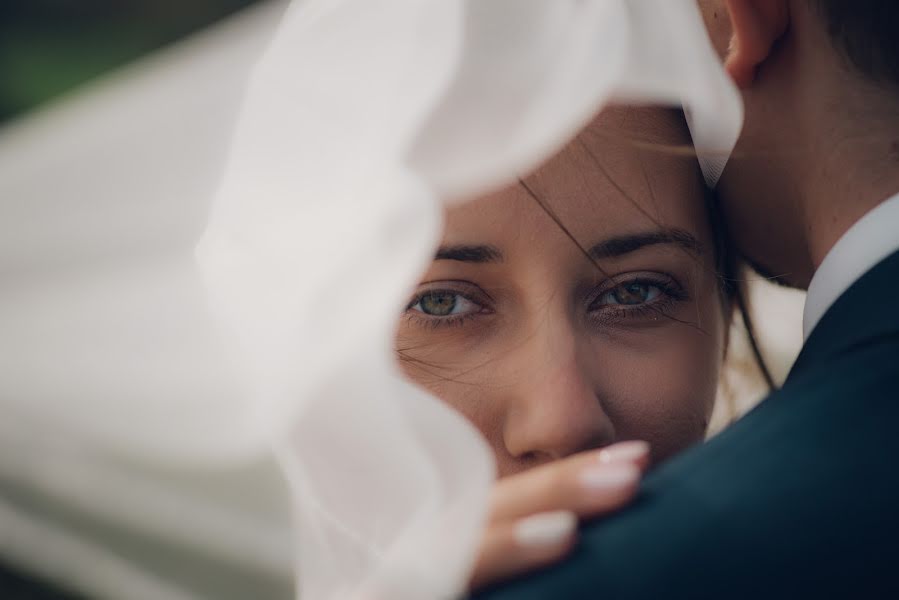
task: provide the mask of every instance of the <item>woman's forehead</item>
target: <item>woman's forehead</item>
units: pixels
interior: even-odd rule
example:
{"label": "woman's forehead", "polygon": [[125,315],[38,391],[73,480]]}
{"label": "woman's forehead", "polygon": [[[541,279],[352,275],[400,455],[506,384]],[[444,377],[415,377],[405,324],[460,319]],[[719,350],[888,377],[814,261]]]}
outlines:
{"label": "woman's forehead", "polygon": [[[701,239],[708,238],[704,188],[695,158],[668,151],[671,145],[679,142],[678,121],[674,113],[658,109],[619,109],[600,116],[562,151],[521,182],[466,204],[457,205],[448,211],[446,238],[455,243],[457,237],[476,238],[501,244],[504,238],[551,235],[562,232],[553,217],[557,218],[578,240],[632,233],[663,227],[684,230]],[[645,140],[667,140],[665,147],[654,147]]]}

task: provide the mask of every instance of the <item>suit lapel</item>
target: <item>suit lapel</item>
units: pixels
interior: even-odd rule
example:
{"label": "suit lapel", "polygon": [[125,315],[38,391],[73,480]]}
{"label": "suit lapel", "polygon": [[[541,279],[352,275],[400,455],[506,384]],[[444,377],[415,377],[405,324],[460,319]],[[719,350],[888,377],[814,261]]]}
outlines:
{"label": "suit lapel", "polygon": [[[787,378],[787,384],[800,373],[812,366],[856,347],[882,339],[899,336],[899,251],[879,263],[866,273],[841,296],[827,312],[812,332],[802,349]],[[897,368],[899,368],[899,357],[897,357]]]}

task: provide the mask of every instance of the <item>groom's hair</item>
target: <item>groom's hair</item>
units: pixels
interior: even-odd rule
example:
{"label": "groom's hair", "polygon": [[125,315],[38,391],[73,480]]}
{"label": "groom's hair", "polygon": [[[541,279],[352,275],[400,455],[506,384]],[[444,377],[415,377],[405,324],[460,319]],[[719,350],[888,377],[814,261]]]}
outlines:
{"label": "groom's hair", "polygon": [[836,47],[856,70],[875,82],[899,86],[899,0],[810,0],[813,6],[821,17]]}

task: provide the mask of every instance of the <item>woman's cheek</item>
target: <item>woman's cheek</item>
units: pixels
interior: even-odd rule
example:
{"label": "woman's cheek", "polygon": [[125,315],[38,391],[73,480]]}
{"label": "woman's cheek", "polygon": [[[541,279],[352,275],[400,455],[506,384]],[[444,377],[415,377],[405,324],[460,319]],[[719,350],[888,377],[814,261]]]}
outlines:
{"label": "woman's cheek", "polygon": [[642,439],[652,443],[654,460],[659,461],[704,439],[715,398],[721,354],[719,337],[712,332],[703,333],[679,323],[665,332],[658,332],[650,343],[612,348],[607,346],[600,355],[605,357],[599,366],[597,393],[604,409],[615,426],[617,440]]}
{"label": "woman's cheek", "polygon": [[500,386],[497,353],[493,336],[485,337],[482,330],[472,333],[472,329],[465,329],[441,331],[422,331],[416,328],[409,332],[402,326],[396,340],[397,354],[402,372],[408,378],[463,415],[491,441],[501,421],[501,415],[497,414],[500,405],[491,398],[491,392]]}

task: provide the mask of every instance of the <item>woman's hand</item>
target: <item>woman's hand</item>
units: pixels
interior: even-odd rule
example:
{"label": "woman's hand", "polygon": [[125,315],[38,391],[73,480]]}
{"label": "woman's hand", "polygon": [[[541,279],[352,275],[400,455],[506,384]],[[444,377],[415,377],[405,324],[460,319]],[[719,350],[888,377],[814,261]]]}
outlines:
{"label": "woman's hand", "polygon": [[649,462],[649,445],[635,441],[621,443],[559,460],[498,481],[492,493],[490,518],[481,547],[480,555],[469,586],[472,591],[516,575],[552,564],[565,556],[575,544],[578,519],[599,516],[623,507],[634,497],[643,471]]}

